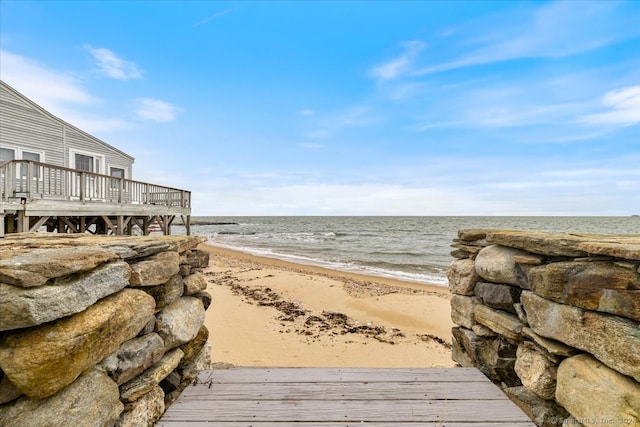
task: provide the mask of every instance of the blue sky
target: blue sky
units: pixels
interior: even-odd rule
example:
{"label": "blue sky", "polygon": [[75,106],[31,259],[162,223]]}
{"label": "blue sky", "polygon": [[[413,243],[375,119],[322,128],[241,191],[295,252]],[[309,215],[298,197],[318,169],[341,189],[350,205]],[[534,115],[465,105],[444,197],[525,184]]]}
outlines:
{"label": "blue sky", "polygon": [[429,1],[417,2],[250,2],[4,1],[0,3],[0,78],[53,113],[135,157],[134,179],[192,190],[193,215],[640,215],[640,2],[589,1],[535,2]]}

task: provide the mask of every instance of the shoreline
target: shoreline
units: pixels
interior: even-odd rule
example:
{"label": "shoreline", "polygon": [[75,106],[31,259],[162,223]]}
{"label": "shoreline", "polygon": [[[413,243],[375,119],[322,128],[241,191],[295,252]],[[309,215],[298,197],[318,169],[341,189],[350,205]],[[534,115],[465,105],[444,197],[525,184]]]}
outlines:
{"label": "shoreline", "polygon": [[450,344],[450,296],[448,288],[303,264],[250,254],[204,243],[198,247],[210,253],[210,265],[204,272],[209,282],[207,291],[212,295],[212,308],[208,310],[205,324],[209,330],[214,367],[227,364],[243,366],[368,367],[452,367]]}
{"label": "shoreline", "polygon": [[[442,289],[448,290],[448,285],[444,283],[440,284],[427,279],[423,280],[412,280],[409,278],[403,278],[396,276],[391,272],[378,274],[369,271],[364,267],[345,267],[326,265],[331,263],[304,258],[299,261],[290,259],[295,257],[282,254],[277,254],[271,255],[254,253],[249,249],[238,248],[206,241],[203,245],[222,250],[227,250],[235,254],[241,254],[256,258],[258,260],[263,259],[281,262],[288,265],[293,268],[299,267],[304,269],[308,267],[311,269],[316,268],[324,270],[327,272],[336,272],[340,274],[349,274],[370,278],[374,280],[390,280],[401,283],[407,284],[441,288]],[[397,272],[402,274],[403,272]]]}
{"label": "shoreline", "polygon": [[415,282],[396,278],[356,272],[334,269],[319,265],[293,262],[274,257],[253,254],[236,249],[223,246],[219,246],[208,243],[202,243],[200,248],[218,256],[228,257],[267,266],[293,270],[308,274],[324,275],[340,279],[349,279],[362,282],[377,282],[391,286],[441,293],[445,295],[449,295],[448,287],[432,283]]}

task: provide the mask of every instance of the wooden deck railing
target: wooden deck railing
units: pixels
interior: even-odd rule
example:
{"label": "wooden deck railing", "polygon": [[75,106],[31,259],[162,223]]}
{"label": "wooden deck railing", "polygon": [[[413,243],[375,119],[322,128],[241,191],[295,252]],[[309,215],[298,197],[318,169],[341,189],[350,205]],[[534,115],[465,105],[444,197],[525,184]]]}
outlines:
{"label": "wooden deck railing", "polygon": [[0,202],[10,202],[20,198],[28,201],[47,199],[141,205],[145,204],[187,208],[191,208],[191,192],[187,191],[153,184],[57,166],[45,163],[23,160],[0,161]]}

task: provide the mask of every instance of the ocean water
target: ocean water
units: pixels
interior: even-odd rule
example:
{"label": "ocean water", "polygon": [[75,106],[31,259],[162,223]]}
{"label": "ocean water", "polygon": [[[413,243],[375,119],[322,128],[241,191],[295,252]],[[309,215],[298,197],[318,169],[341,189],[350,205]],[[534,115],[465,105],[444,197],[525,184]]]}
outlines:
{"label": "ocean water", "polygon": [[257,255],[271,257],[304,264],[318,265],[340,270],[394,278],[421,283],[430,283],[443,286],[447,285],[446,270],[452,260],[450,243],[457,235],[458,229],[479,228],[510,229],[542,231],[640,234],[640,217],[437,217],[433,216],[417,217],[366,217],[306,216],[284,217],[267,216],[263,217],[192,217],[194,222],[212,222],[225,224],[192,225],[192,234],[208,237],[209,244],[238,250]]}

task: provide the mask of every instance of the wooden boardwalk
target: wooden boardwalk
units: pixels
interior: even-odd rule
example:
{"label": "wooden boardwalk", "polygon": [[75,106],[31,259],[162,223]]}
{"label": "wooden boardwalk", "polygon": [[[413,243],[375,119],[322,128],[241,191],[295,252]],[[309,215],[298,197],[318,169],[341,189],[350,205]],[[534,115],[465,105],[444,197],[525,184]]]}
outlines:
{"label": "wooden boardwalk", "polygon": [[188,426],[227,426],[282,427],[290,424],[298,427],[361,426],[390,427],[423,425],[455,427],[488,427],[492,426],[529,427],[535,426],[524,413],[478,370],[470,368],[428,369],[293,368],[234,368],[227,370],[201,371],[197,385],[187,387],[181,396],[167,411],[157,425],[163,427]]}

